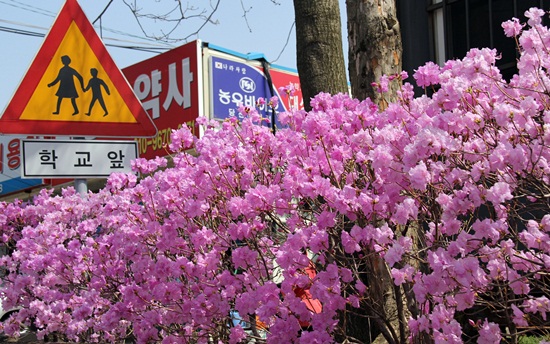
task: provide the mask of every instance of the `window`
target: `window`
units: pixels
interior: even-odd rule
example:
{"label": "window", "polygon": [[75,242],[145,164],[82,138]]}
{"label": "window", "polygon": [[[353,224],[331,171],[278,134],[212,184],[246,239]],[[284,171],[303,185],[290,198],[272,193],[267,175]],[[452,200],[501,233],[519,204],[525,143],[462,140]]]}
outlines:
{"label": "window", "polygon": [[434,41],[435,62],[440,65],[443,65],[446,56],[445,51],[444,23],[443,8],[437,8],[433,13],[433,33]]}
{"label": "window", "polygon": [[521,22],[525,22],[524,12],[530,8],[535,7],[550,10],[550,2],[543,0],[430,0],[428,11],[430,16],[433,41],[432,59],[441,65],[445,60],[464,57],[468,50],[472,48],[479,48],[488,47],[497,49],[503,57],[496,63],[506,78],[511,77],[516,71],[516,48],[514,40],[505,36],[501,27],[501,23],[514,17],[518,18]]}

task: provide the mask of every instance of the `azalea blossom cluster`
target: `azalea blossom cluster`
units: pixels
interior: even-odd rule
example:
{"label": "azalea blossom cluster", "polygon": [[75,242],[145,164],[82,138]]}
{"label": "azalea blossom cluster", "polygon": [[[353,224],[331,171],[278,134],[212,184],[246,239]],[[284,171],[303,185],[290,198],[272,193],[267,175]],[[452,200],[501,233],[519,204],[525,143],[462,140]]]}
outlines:
{"label": "azalea blossom cluster", "polygon": [[[56,332],[72,340],[108,343],[130,338],[139,343],[242,343],[247,342],[296,343],[366,342],[378,333],[390,343],[489,343],[512,342],[534,330],[540,336],[550,325],[550,237],[550,31],[540,23],[543,11],[530,9],[526,27],[514,19],[502,25],[507,35],[516,37],[520,45],[519,73],[506,82],[495,65],[499,53],[490,49],[473,49],[461,60],[451,60],[441,67],[429,62],[414,74],[417,84],[431,93],[415,98],[412,84],[403,84],[397,101],[381,109],[369,99],[360,102],[345,95],[318,94],[311,102],[312,110],[280,113],[278,119],[285,127],[272,132],[254,109],[246,109],[246,120],[218,122],[199,119],[205,133],[198,139],[186,128],[173,132],[170,159],[136,160],[133,167],[145,176],[139,180],[135,175],[112,174],[105,189],[82,198],[71,188],[56,196],[45,190],[30,203],[0,203],[0,240],[11,252],[0,260],[4,270],[1,291],[4,308],[21,307],[20,311],[2,325],[5,333],[16,334],[20,324],[34,325],[41,337]],[[384,93],[386,83],[407,78],[404,73],[384,79],[379,90]]]}

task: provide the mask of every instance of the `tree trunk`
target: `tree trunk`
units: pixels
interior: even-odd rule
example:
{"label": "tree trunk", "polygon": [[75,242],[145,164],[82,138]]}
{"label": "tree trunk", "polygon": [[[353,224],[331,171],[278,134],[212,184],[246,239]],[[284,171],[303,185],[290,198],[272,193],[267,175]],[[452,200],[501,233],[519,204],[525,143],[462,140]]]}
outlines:
{"label": "tree trunk", "polygon": [[395,93],[399,86],[396,82],[392,83],[389,93],[383,99],[371,84],[379,81],[382,75],[389,75],[401,72],[402,43],[400,29],[396,14],[396,5],[395,0],[346,0],[348,23],[349,61],[349,72],[352,96],[359,99],[365,99],[369,97],[376,103],[382,106],[395,99]]}
{"label": "tree trunk", "polygon": [[294,0],[294,4],[296,23],[297,63],[305,109],[310,110],[310,99],[321,92],[335,94],[348,91],[342,43],[342,35],[339,5],[338,0],[317,0],[313,2],[309,0]]}
{"label": "tree trunk", "polygon": [[[379,82],[382,75],[391,75],[401,72],[402,43],[399,24],[396,14],[396,5],[395,0],[346,0],[349,50],[349,75],[353,97],[361,100],[368,98],[383,108],[396,99],[396,93],[400,85],[397,81],[391,82],[388,93],[382,95],[372,86],[372,82]],[[368,311],[375,321],[371,324],[370,335],[379,337],[373,342],[397,343],[406,341],[404,333],[402,298],[400,290],[394,289],[393,283],[389,274],[380,258],[372,257],[371,264],[365,271],[368,275],[367,285],[371,291],[369,296],[372,309]]]}

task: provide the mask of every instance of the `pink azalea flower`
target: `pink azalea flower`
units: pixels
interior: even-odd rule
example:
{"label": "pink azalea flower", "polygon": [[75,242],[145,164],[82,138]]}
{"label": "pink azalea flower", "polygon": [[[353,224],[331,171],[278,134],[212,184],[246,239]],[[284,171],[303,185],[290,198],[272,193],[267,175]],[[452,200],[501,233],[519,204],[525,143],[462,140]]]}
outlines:
{"label": "pink azalea flower", "polygon": [[540,24],[542,20],[542,18],[545,14],[545,11],[541,9],[535,8],[530,8],[529,10],[525,11],[524,15],[528,18],[528,23],[530,26],[534,26]]}
{"label": "pink azalea flower", "polygon": [[423,87],[427,87],[433,85],[439,84],[440,67],[436,64],[432,62],[429,62],[424,65],[418,68],[413,75],[413,76],[416,81],[418,86]]}
{"label": "pink azalea flower", "polygon": [[511,193],[511,189],[509,184],[504,182],[497,182],[491,187],[487,191],[487,200],[488,200],[495,204],[503,203],[511,199],[512,199],[513,195]]}
{"label": "pink azalea flower", "polygon": [[276,96],[274,96],[270,98],[269,103],[268,103],[270,107],[274,109],[278,108],[279,100],[280,99]]}
{"label": "pink azalea flower", "polygon": [[423,191],[426,190],[426,186],[430,181],[431,177],[424,162],[425,161],[420,161],[417,166],[413,167],[409,172],[411,184],[413,187]]}
{"label": "pink azalea flower", "polygon": [[492,323],[485,320],[481,326],[479,330],[479,337],[477,343],[482,344],[496,344],[500,343],[502,338],[498,324]]}
{"label": "pink azalea flower", "polygon": [[528,322],[527,322],[525,314],[521,311],[521,309],[514,304],[512,304],[511,307],[513,311],[513,317],[514,323],[518,326],[522,327],[526,327],[529,326]]}

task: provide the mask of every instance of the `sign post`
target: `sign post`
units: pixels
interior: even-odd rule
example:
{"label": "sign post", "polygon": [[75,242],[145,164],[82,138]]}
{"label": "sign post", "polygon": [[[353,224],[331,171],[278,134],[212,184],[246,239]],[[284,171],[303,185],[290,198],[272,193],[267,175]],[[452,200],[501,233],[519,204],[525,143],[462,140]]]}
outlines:
{"label": "sign post", "polygon": [[84,179],[76,178],[74,181],[74,185],[76,190],[81,197],[85,198],[88,192],[87,181],[88,180]]}

